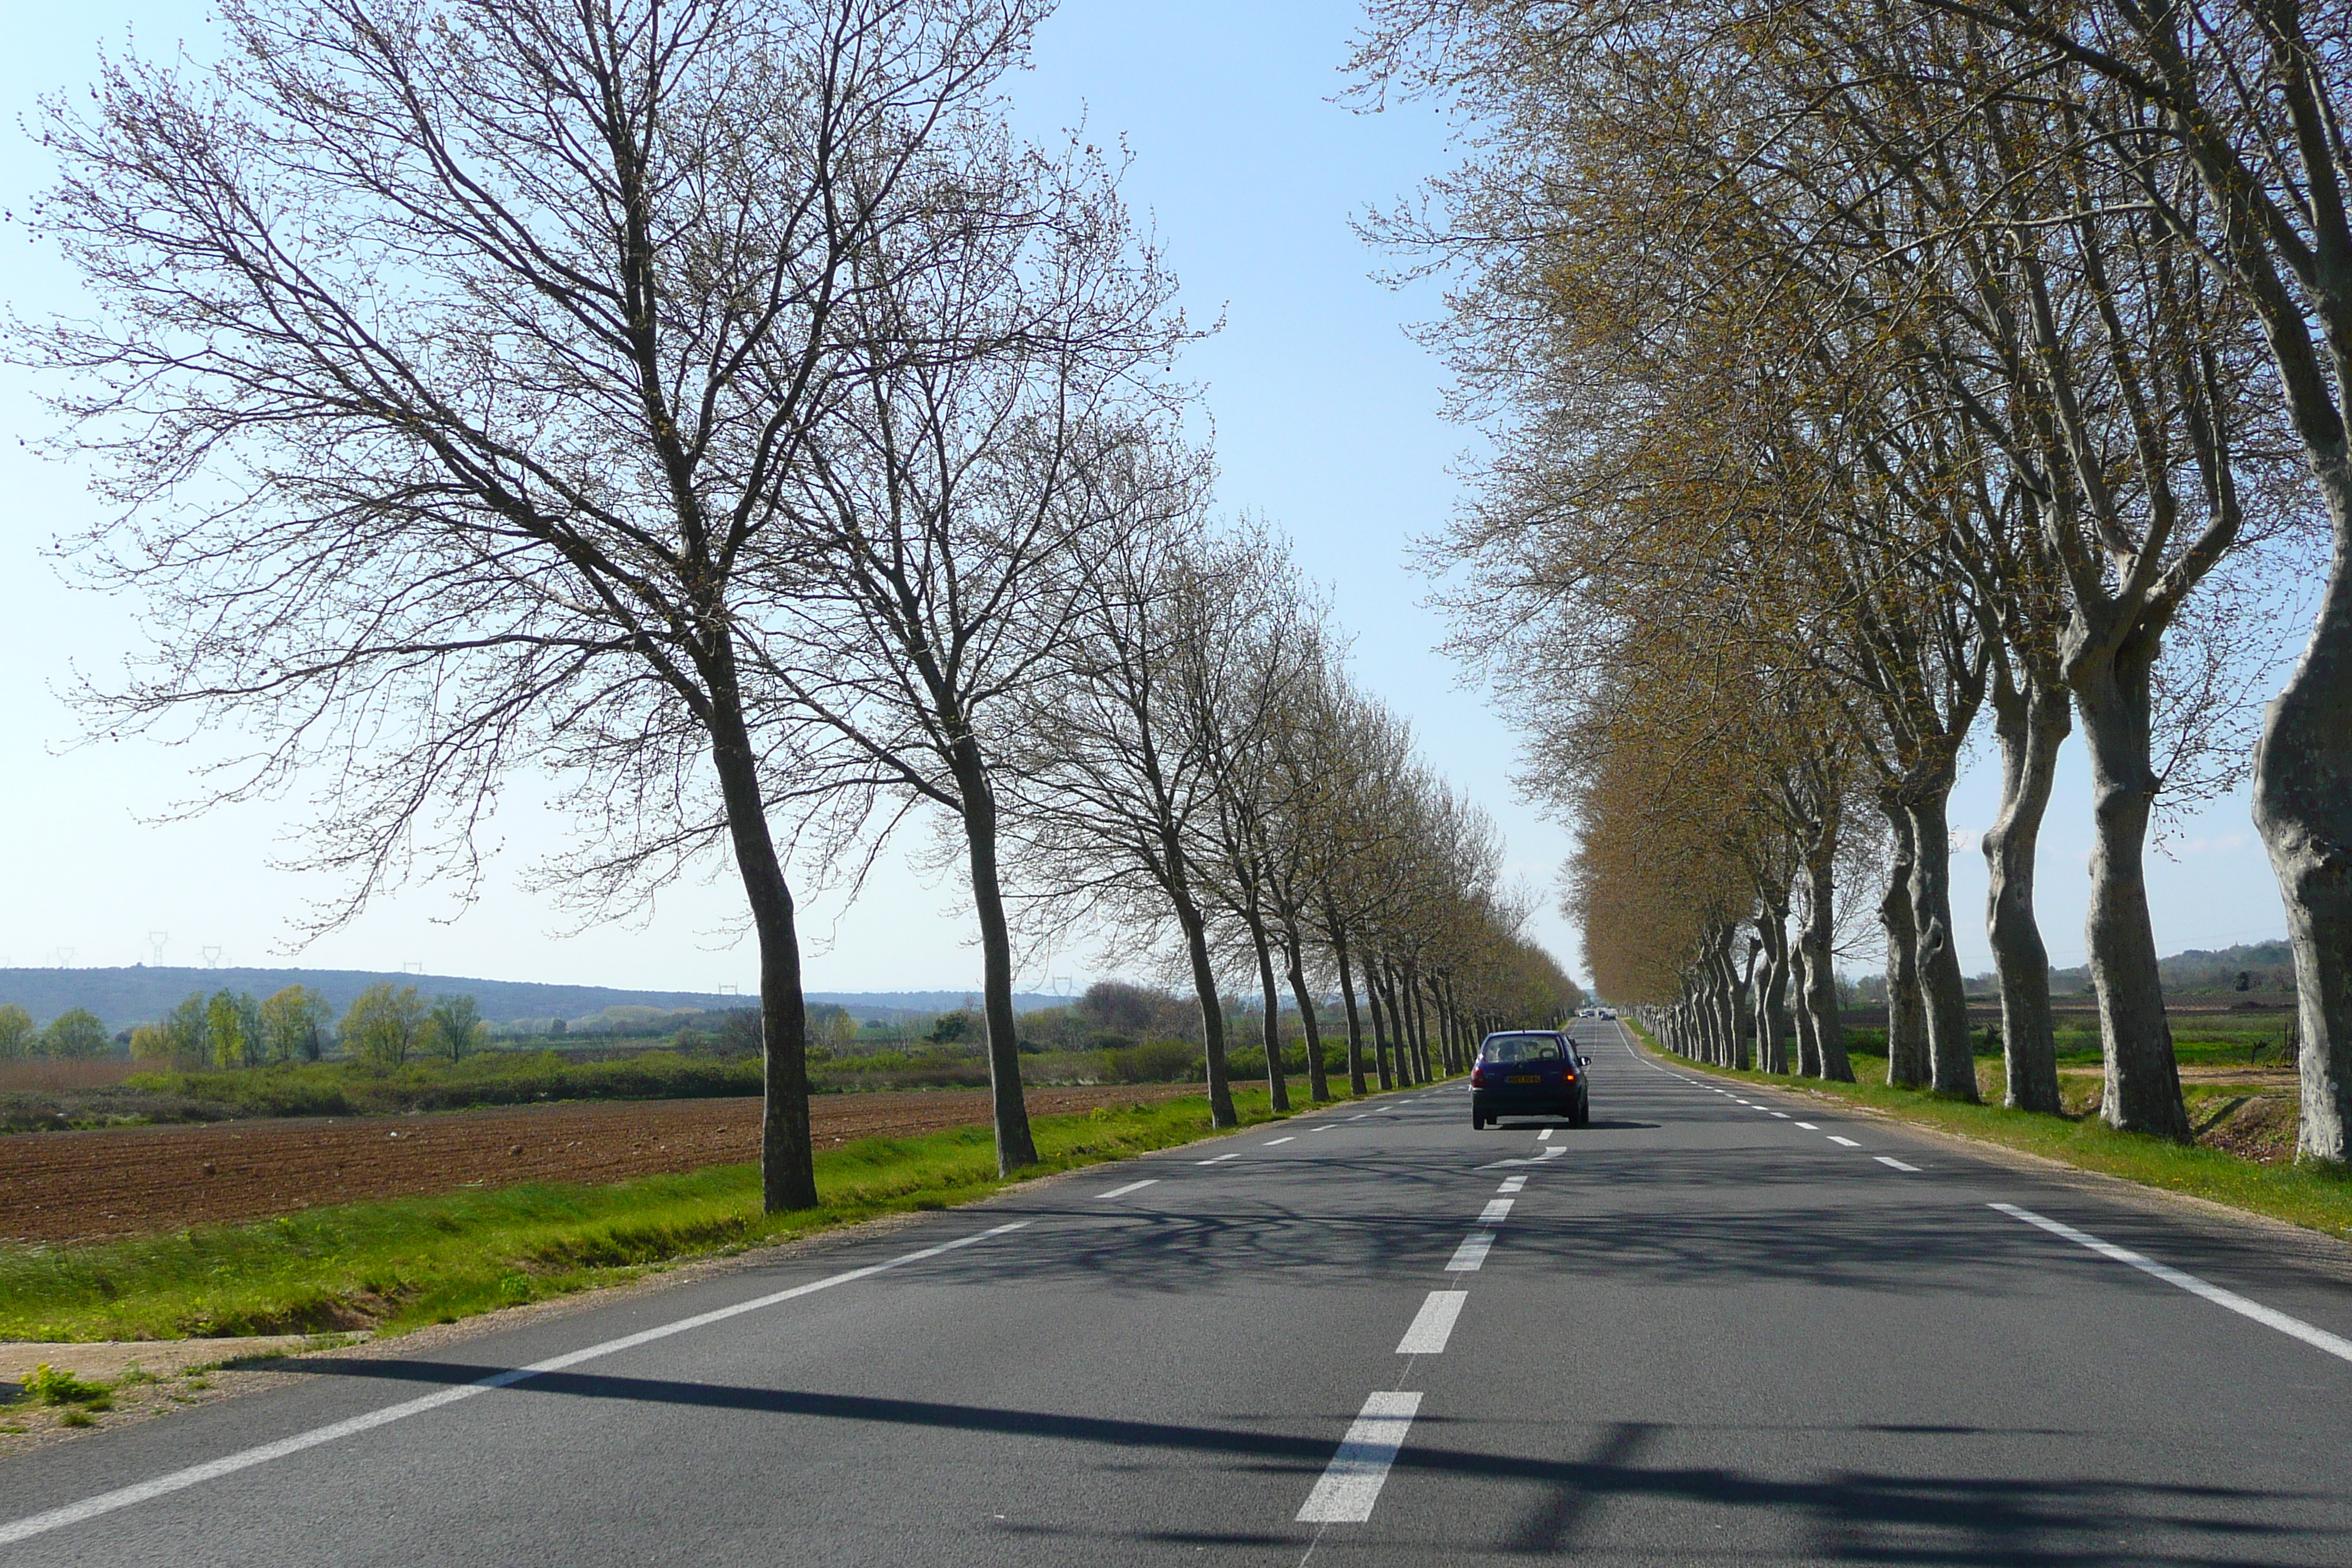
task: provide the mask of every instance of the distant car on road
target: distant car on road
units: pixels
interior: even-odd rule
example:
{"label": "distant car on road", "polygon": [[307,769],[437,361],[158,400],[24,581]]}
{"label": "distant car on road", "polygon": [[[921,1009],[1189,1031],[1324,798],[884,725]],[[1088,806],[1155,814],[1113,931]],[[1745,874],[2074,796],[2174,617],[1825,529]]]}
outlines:
{"label": "distant car on road", "polygon": [[1590,1059],[1578,1054],[1567,1034],[1551,1031],[1517,1031],[1490,1035],[1482,1042],[1472,1075],[1472,1118],[1475,1131],[1505,1116],[1563,1116],[1574,1126],[1585,1126],[1590,1121],[1589,1088],[1580,1069]]}

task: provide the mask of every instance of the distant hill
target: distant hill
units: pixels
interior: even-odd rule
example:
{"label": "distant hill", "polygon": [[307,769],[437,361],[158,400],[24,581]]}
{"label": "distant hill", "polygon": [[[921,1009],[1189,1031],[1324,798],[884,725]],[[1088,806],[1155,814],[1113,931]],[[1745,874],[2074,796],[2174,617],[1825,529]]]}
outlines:
{"label": "distant hill", "polygon": [[[959,991],[924,991],[866,993],[806,992],[805,1000],[810,1003],[837,1005],[859,1020],[878,1019],[887,1021],[896,1014],[950,1012],[969,1005],[976,1009],[981,1002],[977,989]],[[1038,994],[1015,993],[1013,999],[1016,1013],[1024,1014],[1071,1004],[1076,997]]]}
{"label": "distant hill", "polygon": [[[2249,992],[2292,992],[2295,986],[2291,946],[2284,940],[2235,945],[2220,951],[2189,950],[2159,960],[2159,975],[2168,995],[2237,991],[2240,976],[2247,977]],[[2092,985],[2088,965],[2052,972],[2053,991],[2088,991]]]}
{"label": "distant hill", "polygon": [[[495,1024],[528,1019],[588,1019],[614,1005],[675,1010],[726,1010],[757,1005],[753,997],[726,994],[639,990],[401,973],[270,968],[205,968],[137,965],[115,968],[0,968],[0,1001],[20,1004],[42,1024],[74,1007],[88,1008],[115,1031],[160,1018],[193,991],[240,990],[262,996],[298,982],[320,991],[339,1012],[375,983],[413,985],[427,995],[472,994],[486,1020]],[[951,1010],[975,995],[968,991],[889,993],[809,993],[807,1002],[836,1004],[859,1019]],[[1021,993],[1014,997],[1016,1010],[1026,1012],[1064,1004],[1070,998]]]}

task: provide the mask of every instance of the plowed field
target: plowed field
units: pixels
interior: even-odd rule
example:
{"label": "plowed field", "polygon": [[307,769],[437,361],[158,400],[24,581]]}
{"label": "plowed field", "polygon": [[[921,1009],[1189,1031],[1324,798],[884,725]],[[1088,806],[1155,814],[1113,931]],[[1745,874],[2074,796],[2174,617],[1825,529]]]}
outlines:
{"label": "plowed field", "polygon": [[[279,1120],[0,1137],[0,1240],[57,1243],[269,1217],[310,1206],[542,1180],[604,1183],[757,1158],[761,1107],[756,1098],[571,1103],[397,1117]],[[911,1135],[987,1122],[990,1103],[985,1090],[930,1090],[814,1097],[811,1105],[817,1147],[868,1137]],[[1032,1116],[1076,1112],[1193,1092],[1180,1086],[1041,1089],[1026,1096]]]}

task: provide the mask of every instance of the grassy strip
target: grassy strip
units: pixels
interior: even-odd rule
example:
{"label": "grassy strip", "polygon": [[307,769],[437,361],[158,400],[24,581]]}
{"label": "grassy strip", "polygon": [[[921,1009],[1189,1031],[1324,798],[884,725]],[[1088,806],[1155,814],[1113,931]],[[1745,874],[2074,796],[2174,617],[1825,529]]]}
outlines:
{"label": "grassy strip", "polygon": [[[1725,1068],[1685,1058],[1670,1058],[1678,1065],[1717,1077],[1816,1095],[1869,1108],[1905,1121],[2052,1159],[2068,1165],[2199,1197],[2335,1236],[2352,1237],[2352,1172],[2319,1164],[2261,1164],[2221,1151],[2116,1131],[2095,1116],[2078,1118],[2008,1110],[1994,1104],[1976,1105],[1924,1091],[1885,1087],[1881,1063],[1877,1081],[1848,1084]],[[1655,1048],[1648,1032],[1633,1026]]]}
{"label": "grassy strip", "polygon": [[[992,1129],[982,1126],[908,1138],[861,1140],[815,1156],[822,1207],[772,1217],[760,1212],[757,1166],[740,1163],[608,1185],[542,1183],[435,1196],[314,1208],[271,1221],[72,1247],[0,1247],[0,1339],[71,1341],[299,1332],[371,1326],[390,1333],[622,1280],[682,1258],[735,1251],[904,1211],[945,1208],[998,1190]],[[1204,1096],[1036,1119],[1032,1125],[1042,1160],[1023,1177],[1087,1165],[1195,1140],[1212,1131]],[[1272,1121],[1265,1091],[1235,1091],[1244,1126]]]}

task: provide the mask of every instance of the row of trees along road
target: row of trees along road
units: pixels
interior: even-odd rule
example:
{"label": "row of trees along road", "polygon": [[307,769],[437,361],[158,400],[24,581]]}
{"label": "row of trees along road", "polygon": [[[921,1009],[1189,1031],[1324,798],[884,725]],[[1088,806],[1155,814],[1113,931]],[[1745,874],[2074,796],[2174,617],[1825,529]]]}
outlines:
{"label": "row of trees along road", "polygon": [[1949,890],[1947,801],[1966,747],[1989,724],[2002,763],[2000,813],[1984,840],[2011,1104],[2057,1108],[2046,952],[2033,913],[2033,856],[2059,745],[2080,724],[2096,803],[2087,944],[2105,1048],[2105,1118],[2122,1129],[2187,1134],[2141,866],[2153,810],[2242,777],[2252,727],[2245,688],[2283,607],[2276,582],[2306,578],[2331,550],[2308,641],[2251,747],[2255,816],[2284,898],[2300,993],[2303,1155],[2344,1161],[2352,1099],[2352,468],[2342,407],[2352,345],[2352,240],[2340,124],[2352,95],[2332,11],[2238,0],[2200,7],[1692,0],[1572,7],[1375,0],[1360,90],[1439,98],[1479,129],[1469,161],[1377,229],[1417,264],[1460,279],[1439,338],[1460,371],[1463,411],[1496,430],[1497,454],[1439,556],[1468,559],[1456,602],[1536,740],[1537,789],[1581,826],[1568,887],[1603,994],[1655,1006],[1676,1047],[1732,1060],[1751,1034],[1767,1067],[1848,1077],[1830,966],[1862,912],[1840,889],[1882,875],[1891,1079],[1976,1097]]}
{"label": "row of trees along road", "polygon": [[1279,971],[1305,1007],[1336,976],[1360,1082],[1360,984],[1381,1063],[1414,1080],[1458,1061],[1481,1020],[1540,1021],[1573,1003],[1573,987],[1519,932],[1489,826],[1413,764],[1402,727],[1340,679],[1331,628],[1265,535],[1206,524],[1208,458],[1178,438],[1187,396],[1166,373],[1188,333],[1169,278],[1118,203],[1118,167],[1082,140],[1042,149],[1012,136],[1000,86],[1024,63],[1042,0],[707,0],[581,7],[540,1],[227,0],[218,66],[123,58],[41,119],[61,177],[33,219],[85,279],[90,313],[16,329],[15,355],[58,374],[61,444],[90,462],[110,514],[72,552],[93,583],[145,605],[152,649],[125,682],[85,692],[97,731],[258,736],[210,775],[215,802],[316,786],[311,865],[341,876],[313,930],[349,921],[378,889],[421,878],[470,897],[483,871],[475,834],[518,768],[563,782],[584,832],[542,881],[590,918],[634,907],[711,855],[732,861],[759,946],[766,1086],[762,1190],[772,1210],[814,1204],[794,876],[851,875],[909,812],[953,824],[979,922],[1000,1164],[1033,1161],[1010,1004],[1018,948],[1081,911],[1122,918],[1145,947],[1171,926],[1201,998],[1217,1119],[1230,1124],[1215,977],[1244,967],[1271,998]]}

